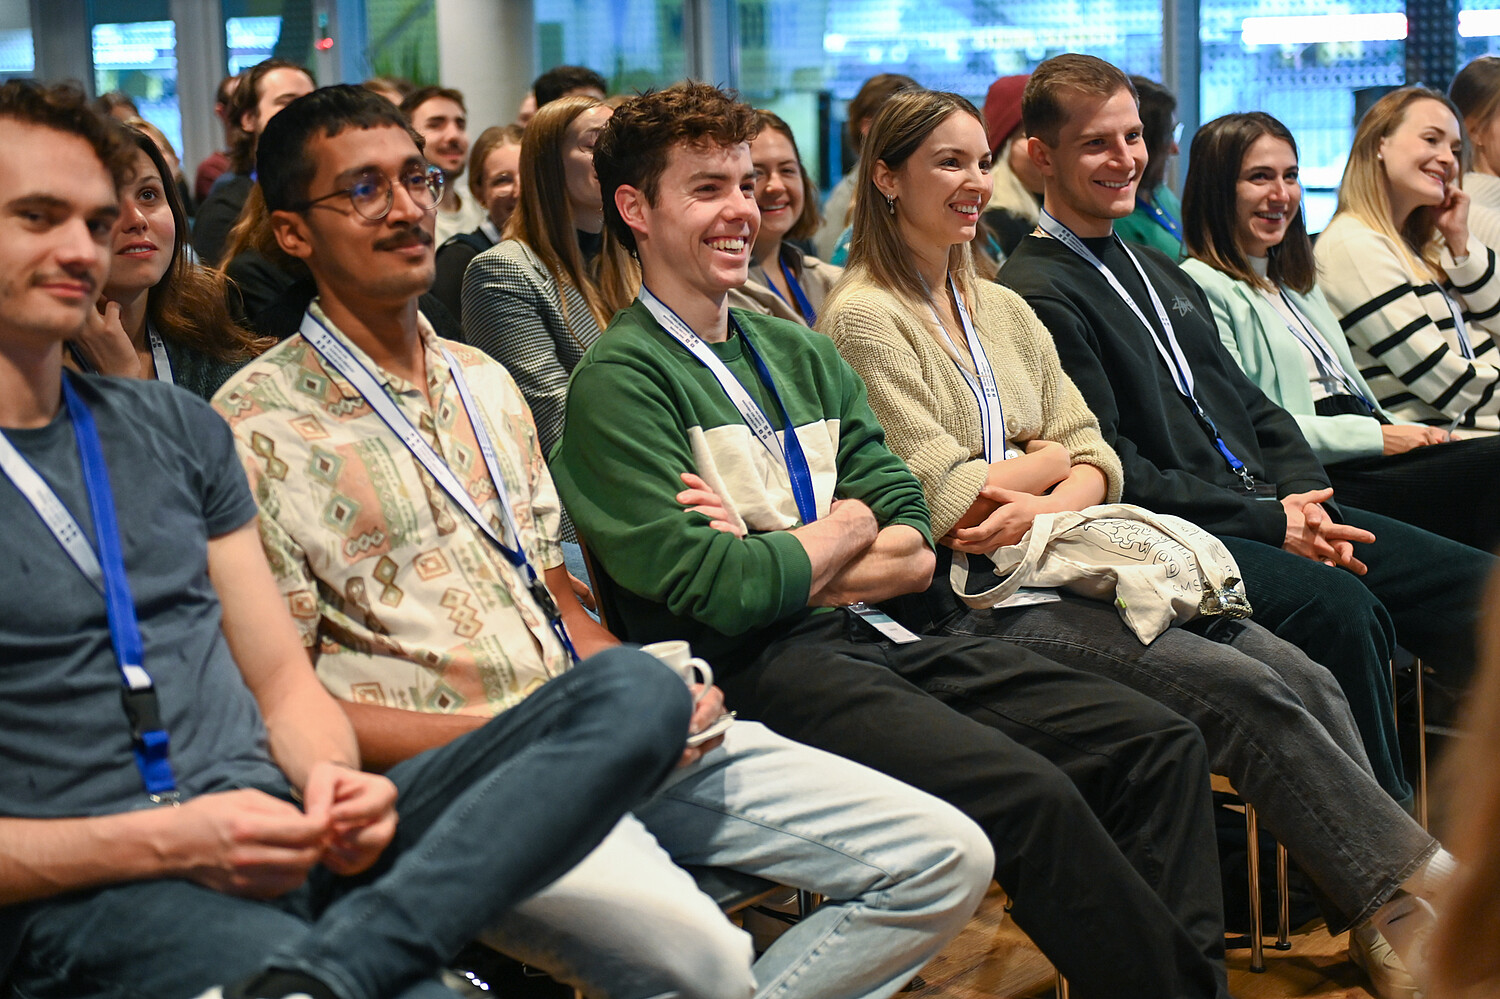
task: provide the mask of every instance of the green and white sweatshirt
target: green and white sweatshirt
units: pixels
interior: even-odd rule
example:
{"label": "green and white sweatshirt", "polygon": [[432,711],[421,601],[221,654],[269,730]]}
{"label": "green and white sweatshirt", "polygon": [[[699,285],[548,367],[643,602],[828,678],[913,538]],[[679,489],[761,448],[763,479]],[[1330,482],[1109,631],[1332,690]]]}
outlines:
{"label": "green and white sweatshirt", "polygon": [[[787,470],[755,437],[710,371],[658,326],[640,301],[619,313],[578,365],[570,382],[564,434],[551,459],[552,475],[582,539],[617,588],[617,618],[609,622],[621,636],[640,643],[682,637],[710,661],[745,662],[807,613],[812,569],[802,545],[787,532],[800,524]],[[784,320],[731,309],[770,371],[811,468],[819,516],[826,515],[834,499],[858,498],[870,507],[882,527],[905,523],[932,541],[928,513],[918,481],[888,447],[867,401],[865,386],[826,337]],[[724,500],[728,513],[749,532],[742,539],[710,527],[704,516],[686,512],[676,499],[685,470],[699,474]],[[784,433],[780,409],[761,381],[739,335],[710,346],[766,412],[779,435]]]}

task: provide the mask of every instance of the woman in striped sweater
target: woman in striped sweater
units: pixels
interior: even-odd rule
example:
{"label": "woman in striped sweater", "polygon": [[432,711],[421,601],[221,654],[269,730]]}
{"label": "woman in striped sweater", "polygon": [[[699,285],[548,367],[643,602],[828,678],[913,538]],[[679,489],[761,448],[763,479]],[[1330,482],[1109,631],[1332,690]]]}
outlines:
{"label": "woman in striped sweater", "polygon": [[1453,105],[1440,92],[1408,86],[1383,97],[1360,122],[1342,181],[1337,213],[1315,246],[1320,285],[1349,340],[1354,359],[1380,405],[1397,417],[1450,430],[1489,433],[1500,431],[1500,355],[1493,336],[1500,331],[1500,286],[1495,253],[1469,233],[1469,196],[1457,186],[1464,136]]}
{"label": "woman in striped sweater", "polygon": [[947,558],[978,558],[1022,538],[1039,512],[1079,508],[1119,498],[1122,468],[1080,393],[1063,370],[1048,332],[1018,295],[977,275],[971,244],[991,187],[989,146],[979,113],[963,98],[937,91],[898,95],[885,105],[868,135],[855,201],[855,240],[848,269],[818,323],[862,378],[892,450],[907,462],[923,487],[941,557],[927,601],[928,631],[988,638],[1027,646],[1060,663],[1121,682],[1192,720],[1203,732],[1215,773],[1227,774],[1323,892],[1331,930],[1358,925],[1354,946],[1364,966],[1385,968],[1386,951],[1377,928],[1392,922],[1414,904],[1396,887],[1433,854],[1449,860],[1375,780],[1347,704],[1329,672],[1257,624],[1207,617],[1167,630],[1146,646],[1134,636],[1109,604],[1061,592],[982,610],[963,607],[950,589]]}
{"label": "woman in striped sweater", "polygon": [[1182,267],[1202,287],[1212,307],[1221,341],[1240,367],[1275,403],[1290,412],[1332,481],[1338,501],[1401,520],[1488,551],[1500,544],[1500,520],[1475,497],[1500,493],[1500,436],[1454,441],[1445,428],[1403,421],[1381,407],[1354,363],[1341,328],[1317,285],[1313,250],[1302,215],[1297,150],[1293,136],[1280,121],[1260,111],[1227,115],[1205,125],[1194,137],[1183,202],[1184,241],[1191,258]]}

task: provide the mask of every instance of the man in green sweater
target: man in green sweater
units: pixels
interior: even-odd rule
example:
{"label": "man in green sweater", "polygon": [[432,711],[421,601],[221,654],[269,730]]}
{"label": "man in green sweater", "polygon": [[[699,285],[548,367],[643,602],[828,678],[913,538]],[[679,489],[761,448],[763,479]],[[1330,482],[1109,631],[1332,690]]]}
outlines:
{"label": "man in green sweater", "polygon": [[1130,690],[989,640],[911,636],[867,605],[926,588],[934,560],[927,512],[917,480],[885,446],[860,380],[826,339],[792,323],[727,309],[726,294],[744,281],[759,220],[748,143],[755,131],[753,111],[706,84],[689,84],[628,100],[605,127],[595,150],[608,227],[640,256],[644,288],[575,369],[563,437],[550,465],[559,491],[607,579],[602,594],[613,628],[637,641],[684,637],[712,661],[731,705],[785,734],[880,769],[950,801],[980,822],[996,850],[996,877],[1014,903],[1013,915],[1081,994],[1120,997],[1225,996],[1220,903],[1200,737],[1182,719]]}

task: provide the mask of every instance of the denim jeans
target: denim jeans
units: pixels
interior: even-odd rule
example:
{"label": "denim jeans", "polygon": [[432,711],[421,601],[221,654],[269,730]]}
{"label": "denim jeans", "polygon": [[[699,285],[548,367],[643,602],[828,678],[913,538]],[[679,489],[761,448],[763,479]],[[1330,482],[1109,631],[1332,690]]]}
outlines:
{"label": "denim jeans", "polygon": [[0,913],[0,921],[24,934],[10,977],[16,994],[27,999],[154,999],[195,995],[213,984],[240,980],[268,966],[305,971],[325,983],[343,999],[426,999],[452,995],[433,979],[435,971],[478,931],[565,872],[597,845],[624,813],[659,785],[680,753],[691,707],[682,680],[648,656],[627,648],[596,655],[473,733],[396,766],[389,775],[399,788],[397,836],[370,872],[346,879],[316,867],[307,886],[269,903],[231,897],[187,881],[168,879],[121,884],[61,897]]}
{"label": "denim jeans", "polygon": [[946,634],[994,637],[1032,649],[1050,659],[1111,679],[1145,694],[1195,723],[1204,735],[1213,771],[1229,778],[1238,792],[1259,811],[1263,823],[1312,879],[1334,909],[1324,913],[1335,934],[1371,915],[1436,848],[1436,843],[1374,780],[1348,705],[1334,677],[1296,648],[1252,622],[1200,617],[1186,628],[1171,627],[1148,646],[1141,643],[1110,604],[1062,593],[1061,602],[1000,610],[961,610],[941,627]]}
{"label": "denim jeans", "polygon": [[931,637],[896,646],[847,612],[835,611],[799,621],[749,663],[725,667],[718,676],[732,706],[781,733],[895,776],[960,808],[985,830],[996,857],[994,876],[1010,897],[1015,921],[1067,977],[1076,996],[1141,999],[1226,996],[1221,895],[1210,811],[1207,760],[1201,737],[1190,723],[1135,691],[1087,673],[1050,662],[1024,649],[986,639]]}
{"label": "denim jeans", "polygon": [[[751,721],[731,726],[722,745],[690,767],[672,773],[663,789],[628,816],[584,862],[506,916],[484,940],[600,998],[627,999],[667,996],[707,999],[876,997],[893,995],[967,922],[990,882],[995,858],[981,830],[955,808],[883,775],[836,756],[792,742]],[[731,925],[678,864],[728,868],[825,895],[828,901],[781,936],[755,964],[748,935]]]}

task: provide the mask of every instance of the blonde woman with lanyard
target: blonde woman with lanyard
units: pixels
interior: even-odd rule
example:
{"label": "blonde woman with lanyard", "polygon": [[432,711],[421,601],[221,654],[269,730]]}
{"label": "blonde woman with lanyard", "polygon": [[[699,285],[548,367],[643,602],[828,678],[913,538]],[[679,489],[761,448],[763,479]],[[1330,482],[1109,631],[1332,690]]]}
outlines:
{"label": "blonde woman with lanyard", "polygon": [[1486,551],[1500,545],[1500,523],[1478,498],[1500,492],[1500,437],[1455,441],[1445,428],[1403,421],[1381,408],[1352,360],[1342,330],[1317,285],[1313,249],[1302,217],[1296,141],[1281,122],[1261,112],[1226,115],[1204,126],[1194,139],[1184,195],[1185,242],[1191,257],[1182,267],[1203,289],[1214,312],[1220,339],[1241,368],[1271,399],[1291,413],[1328,474],[1342,502],[1393,517]]}
{"label": "blonde woman with lanyard", "polygon": [[[863,378],[890,445],[920,479],[945,556],[969,561],[971,574],[987,554],[1021,539],[1038,513],[1081,508],[1119,498],[1122,469],[1078,391],[1060,366],[1048,332],[1015,293],[976,278],[971,250],[978,210],[988,200],[990,155],[981,119],[971,104],[956,95],[923,91],[892,98],[871,128],[855,210],[856,251],[819,324]],[[1405,912],[1411,900],[1393,900],[1402,878],[1439,848],[1374,780],[1348,705],[1331,674],[1253,622],[1203,618],[1142,645],[1109,604],[1064,593],[1033,594],[1018,604],[973,611],[956,600],[942,554],[926,602],[925,631],[999,639],[1029,647],[1056,661],[1122,682],[1192,720],[1204,734],[1214,771],[1228,775],[1318,886],[1332,930],[1373,919],[1379,925]],[[1378,947],[1378,936],[1368,932],[1362,943]]]}
{"label": "blonde woman with lanyard", "polygon": [[1500,432],[1500,356],[1492,336],[1500,329],[1500,289],[1495,253],[1471,234],[1468,223],[1469,195],[1457,186],[1465,136],[1452,104],[1440,92],[1409,86],[1382,97],[1360,121],[1340,188],[1338,212],[1315,246],[1320,285],[1349,340],[1353,358],[1382,406],[1396,417],[1452,431]]}
{"label": "blonde woman with lanyard", "polygon": [[730,292],[730,305],[813,326],[828,293],[844,271],[803,252],[790,242],[809,238],[818,230],[818,210],[792,131],[785,121],[768,110],[755,111],[760,131],[750,145],[755,172],[755,196],[762,218],[751,253],[752,260],[747,284]]}

